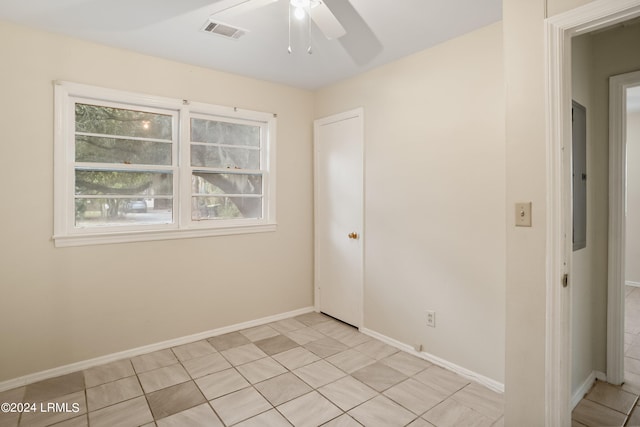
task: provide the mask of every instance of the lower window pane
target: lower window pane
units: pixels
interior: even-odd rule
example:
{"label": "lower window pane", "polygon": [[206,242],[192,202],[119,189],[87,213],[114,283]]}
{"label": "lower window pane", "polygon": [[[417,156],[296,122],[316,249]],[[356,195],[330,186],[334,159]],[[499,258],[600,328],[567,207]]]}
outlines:
{"label": "lower window pane", "polygon": [[139,198],[149,198],[152,196],[171,196],[173,191],[173,177],[172,173],[148,172],[110,171],[76,170],[75,177],[76,195],[109,196],[139,196]]}
{"label": "lower window pane", "polygon": [[205,220],[234,219],[262,219],[262,197],[192,197],[192,220],[197,221]]}
{"label": "lower window pane", "polygon": [[262,175],[258,174],[238,174],[212,173],[194,172],[192,179],[192,192],[198,194],[216,195],[221,194],[228,194],[232,195],[247,194],[260,195],[262,192]]}
{"label": "lower window pane", "polygon": [[169,198],[75,198],[75,227],[82,228],[113,226],[168,224],[173,223],[173,200]]}

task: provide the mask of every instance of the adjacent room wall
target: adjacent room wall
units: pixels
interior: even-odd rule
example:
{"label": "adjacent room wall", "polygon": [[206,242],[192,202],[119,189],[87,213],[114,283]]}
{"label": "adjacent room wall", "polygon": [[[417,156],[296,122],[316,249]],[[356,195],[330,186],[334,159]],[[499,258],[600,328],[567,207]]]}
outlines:
{"label": "adjacent room wall", "polygon": [[626,273],[625,278],[627,282],[631,282],[636,286],[640,286],[640,242],[640,111],[637,111],[628,113],[627,120],[627,207],[626,230]]}
{"label": "adjacent room wall", "polygon": [[[0,382],[38,371],[233,324],[311,306],[313,302],[312,141],[313,93],[124,51],[0,22],[0,115],[2,122],[0,185],[2,197],[0,251],[0,338]],[[277,162],[278,232],[248,235],[55,249],[51,239],[53,232],[53,83],[56,79],[164,96],[277,113]]]}
{"label": "adjacent room wall", "polygon": [[[601,298],[604,290],[606,302],[607,273],[606,262],[607,241],[600,232],[596,233],[596,225],[602,226],[602,218],[598,217],[599,206],[608,202],[602,199],[603,195],[596,188],[600,189],[596,180],[602,178],[603,161],[606,165],[607,157],[602,158],[593,138],[595,122],[593,95],[593,80],[592,73],[594,62],[591,35],[586,35],[572,39],[572,98],[586,108],[587,116],[587,243],[585,248],[573,252],[571,278],[572,372],[571,392],[573,396],[594,371],[604,372],[606,368],[602,350],[606,347],[606,336],[599,324],[607,321],[593,315],[593,304]],[[604,266],[601,259],[603,249],[605,251]],[[607,226],[605,215],[604,220],[605,231]]]}
{"label": "adjacent room wall", "polygon": [[[636,45],[640,35],[640,24],[613,27],[572,39],[574,99],[586,102],[588,126],[587,151],[587,186],[588,190],[587,209],[587,248],[573,252],[572,269],[572,342],[573,362],[572,389],[574,393],[593,371],[606,373],[606,353],[607,337],[606,333],[608,270],[608,197],[609,167],[608,162],[609,144],[609,77],[640,69],[640,55]],[[633,161],[629,160],[629,170],[632,174],[627,180],[633,184]],[[633,255],[627,254],[628,264],[637,264]]]}
{"label": "adjacent room wall", "polygon": [[[502,383],[504,378],[505,254],[505,208],[504,83],[502,61],[502,25],[494,24],[359,76],[318,91],[316,105],[316,118],[363,106],[365,121],[365,260],[364,327],[410,345],[421,344],[426,352]],[[426,310],[436,311],[436,328],[426,327]]]}
{"label": "adjacent room wall", "polygon": [[[640,70],[640,51],[637,47],[640,39],[640,24],[636,23],[597,34],[594,38],[594,54],[598,56],[594,70],[598,97],[605,102],[602,109],[606,108],[609,93],[608,80],[611,76],[632,72]],[[640,257],[640,226],[638,226],[638,216],[634,216],[634,212],[638,212],[637,199],[633,196],[638,194],[638,182],[640,182],[640,157],[636,155],[633,135],[635,122],[632,115],[628,123],[628,129],[631,133],[631,137],[628,136],[627,183],[628,206],[627,204],[626,268],[626,281],[640,282],[640,267],[638,261]],[[599,132],[599,138],[608,138],[608,118],[600,121]],[[602,111],[601,116],[605,117],[606,112]]]}
{"label": "adjacent room wall", "polygon": [[[591,56],[589,68],[592,105],[588,114],[590,136],[588,140],[588,179],[588,225],[587,248],[582,251],[574,252],[573,265],[574,280],[572,308],[573,358],[574,365],[573,392],[583,382],[592,371],[606,373],[608,264],[609,159],[609,77],[640,70],[640,52],[637,47],[637,42],[640,38],[640,27],[637,23],[599,31],[572,40],[572,46],[579,46],[583,41],[591,45]],[[633,183],[633,163],[629,160],[628,168],[632,175],[627,179]],[[633,266],[637,264],[636,258],[630,258],[627,253],[627,258]]]}

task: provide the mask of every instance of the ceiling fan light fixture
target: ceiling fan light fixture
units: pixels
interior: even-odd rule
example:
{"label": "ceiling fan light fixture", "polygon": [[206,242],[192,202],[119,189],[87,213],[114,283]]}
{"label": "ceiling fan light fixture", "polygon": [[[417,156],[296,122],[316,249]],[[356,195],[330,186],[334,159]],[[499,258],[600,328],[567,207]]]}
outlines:
{"label": "ceiling fan light fixture", "polygon": [[290,4],[295,8],[303,9],[304,10],[310,8],[308,7],[314,8],[318,6],[321,3],[320,0],[290,0]]}
{"label": "ceiling fan light fixture", "polygon": [[310,9],[317,7],[320,3],[320,0],[290,0],[290,5],[294,10],[294,17],[300,21],[304,20],[308,12],[310,13]]}
{"label": "ceiling fan light fixture", "polygon": [[287,51],[290,55],[292,53],[291,42],[291,33],[292,17],[299,21],[304,21],[306,20],[308,36],[308,46],[307,53],[312,55],[311,38],[311,9],[320,5],[322,0],[289,0],[289,9],[288,7],[289,15],[289,43]]}
{"label": "ceiling fan light fixture", "polygon": [[304,8],[300,7],[295,7],[294,12],[295,19],[302,20],[305,18],[306,14]]}

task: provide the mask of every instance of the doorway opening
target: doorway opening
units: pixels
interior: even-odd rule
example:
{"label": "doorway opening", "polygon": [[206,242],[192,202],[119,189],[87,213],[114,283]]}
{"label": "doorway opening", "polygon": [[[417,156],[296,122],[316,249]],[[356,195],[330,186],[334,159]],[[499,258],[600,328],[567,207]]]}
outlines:
{"label": "doorway opening", "polygon": [[[572,38],[640,17],[640,0],[622,2],[614,0],[599,0],[546,20],[548,83],[547,87],[548,129],[548,188],[547,313],[546,346],[546,425],[569,425],[571,416],[571,399],[572,391],[571,376],[572,368],[571,345],[572,336],[571,311],[572,284],[565,288],[563,278],[571,271],[573,259],[571,238],[572,221],[571,194],[571,145],[566,143],[571,140],[571,107],[572,87],[571,66]],[[622,300],[622,285],[618,289],[608,286],[608,300]],[[607,332],[607,340],[611,334]]]}

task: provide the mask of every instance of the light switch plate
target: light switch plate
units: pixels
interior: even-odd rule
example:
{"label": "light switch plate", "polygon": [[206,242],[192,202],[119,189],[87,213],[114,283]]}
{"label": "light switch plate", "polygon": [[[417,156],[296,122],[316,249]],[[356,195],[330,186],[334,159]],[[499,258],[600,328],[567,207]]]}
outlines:
{"label": "light switch plate", "polygon": [[532,225],[531,215],[532,205],[531,201],[526,203],[515,203],[515,222],[516,226],[523,227],[531,227]]}

